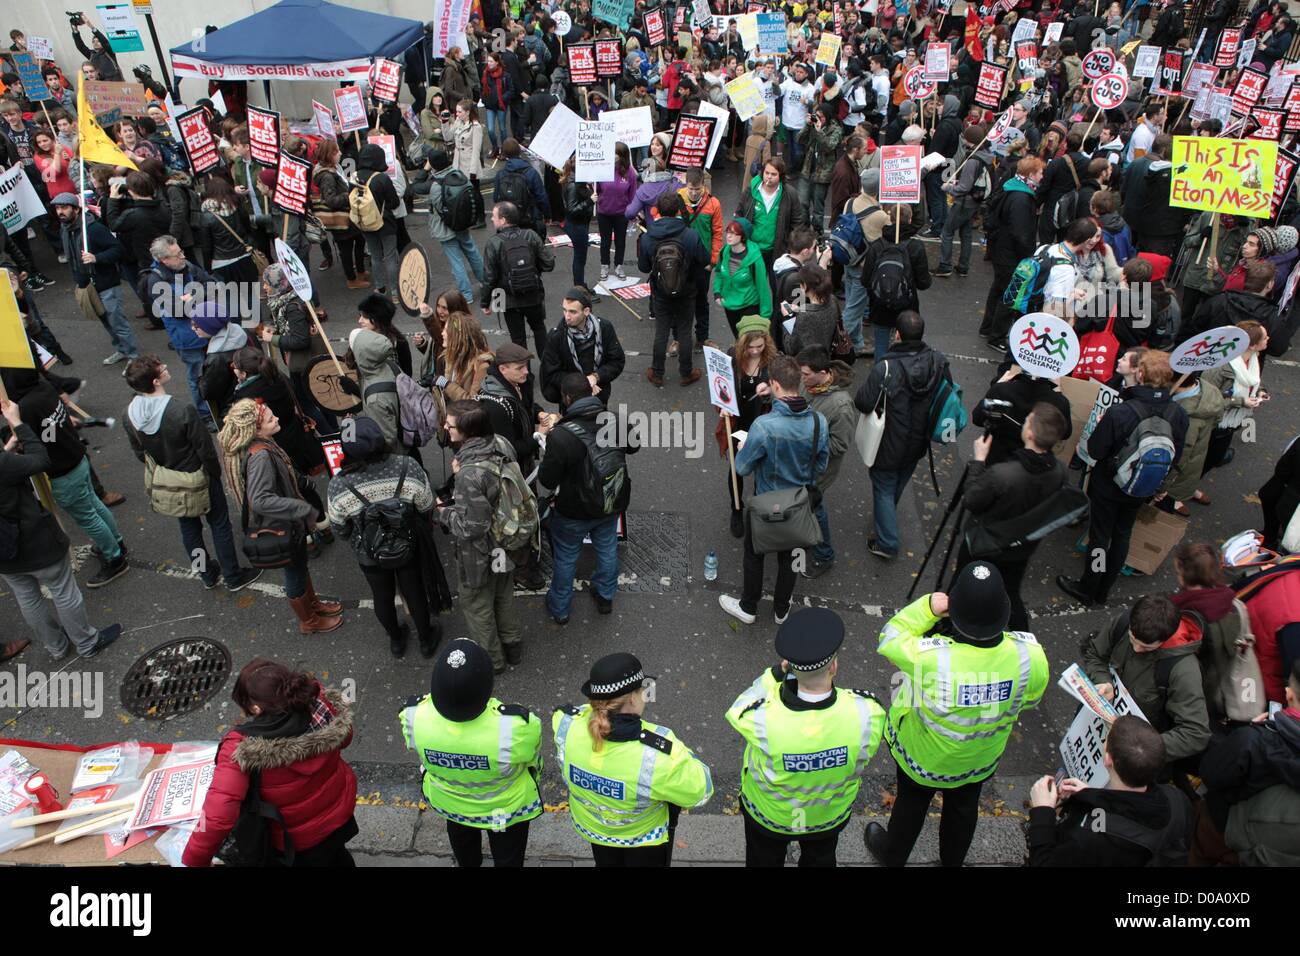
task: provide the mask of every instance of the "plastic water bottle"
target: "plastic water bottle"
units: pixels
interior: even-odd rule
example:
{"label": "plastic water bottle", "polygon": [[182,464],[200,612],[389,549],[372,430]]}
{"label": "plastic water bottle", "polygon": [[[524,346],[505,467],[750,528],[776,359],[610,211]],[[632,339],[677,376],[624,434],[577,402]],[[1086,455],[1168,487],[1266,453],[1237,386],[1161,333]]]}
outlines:
{"label": "plastic water bottle", "polygon": [[718,571],[718,559],[715,551],[711,550],[707,554],[705,559],[704,576],[706,581],[713,581],[717,579]]}

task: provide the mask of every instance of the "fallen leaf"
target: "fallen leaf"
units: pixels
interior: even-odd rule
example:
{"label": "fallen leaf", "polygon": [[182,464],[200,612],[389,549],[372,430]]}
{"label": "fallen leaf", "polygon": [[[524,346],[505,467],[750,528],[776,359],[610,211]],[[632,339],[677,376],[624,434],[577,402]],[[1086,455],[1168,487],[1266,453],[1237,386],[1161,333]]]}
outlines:
{"label": "fallen leaf", "polygon": [[1257,494],[1250,494],[1243,496],[1243,501],[1248,504],[1255,505],[1260,505],[1261,501]]}
{"label": "fallen leaf", "polygon": [[251,606],[255,603],[255,596],[251,594],[242,594],[235,601],[237,608],[245,609]]}

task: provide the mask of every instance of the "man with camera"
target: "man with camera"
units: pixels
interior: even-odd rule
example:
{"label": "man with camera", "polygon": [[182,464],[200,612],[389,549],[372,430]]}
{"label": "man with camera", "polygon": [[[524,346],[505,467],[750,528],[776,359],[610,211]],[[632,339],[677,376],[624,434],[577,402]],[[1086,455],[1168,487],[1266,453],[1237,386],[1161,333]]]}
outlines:
{"label": "man with camera", "polygon": [[68,12],[74,42],[77,48],[95,70],[95,76],[87,75],[86,79],[96,79],[106,81],[123,81],[123,76],[107,37],[91,25],[92,47],[87,46],[81,35],[81,27],[90,25],[84,12]]}

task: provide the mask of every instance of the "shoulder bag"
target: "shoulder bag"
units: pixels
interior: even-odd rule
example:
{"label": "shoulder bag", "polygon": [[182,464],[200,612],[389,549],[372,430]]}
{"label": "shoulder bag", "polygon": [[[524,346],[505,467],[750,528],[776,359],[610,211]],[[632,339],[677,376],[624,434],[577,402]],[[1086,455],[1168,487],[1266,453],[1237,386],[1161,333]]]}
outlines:
{"label": "shoulder bag", "polygon": [[201,467],[195,472],[186,472],[160,466],[146,453],[145,484],[146,493],[153,511],[164,516],[178,518],[198,517],[207,514],[211,506],[208,474]]}
{"label": "shoulder bag", "polygon": [[243,239],[219,214],[213,213],[213,216],[228,233],[244,246],[245,251],[252,257],[253,264],[257,270],[259,278],[264,274],[269,264],[267,257]]}
{"label": "shoulder bag", "polygon": [[[276,568],[288,566],[298,554],[302,553],[306,536],[297,522],[274,521],[271,525],[250,531],[246,465],[245,466],[245,486],[241,514],[241,528],[243,532],[242,549],[250,564],[257,568]],[[259,447],[266,449],[265,445],[254,445],[250,450],[250,455]]]}
{"label": "shoulder bag", "polygon": [[861,459],[868,468],[873,466],[884,435],[886,424],[887,400],[888,362],[884,361],[885,370],[880,393],[875,406],[870,413],[860,414],[855,429],[854,442]]}
{"label": "shoulder bag", "polygon": [[752,496],[746,504],[747,515],[753,550],[759,554],[790,551],[797,548],[808,548],[821,543],[823,539],[815,511],[821,500],[821,492],[815,487],[817,451],[820,439],[820,419],[814,411],[813,416],[814,425],[809,468],[809,477],[803,486],[779,489]]}

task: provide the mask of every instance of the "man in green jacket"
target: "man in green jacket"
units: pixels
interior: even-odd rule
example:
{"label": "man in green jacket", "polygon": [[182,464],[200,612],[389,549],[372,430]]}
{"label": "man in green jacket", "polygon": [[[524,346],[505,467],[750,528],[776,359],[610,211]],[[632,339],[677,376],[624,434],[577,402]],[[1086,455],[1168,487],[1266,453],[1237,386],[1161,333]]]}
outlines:
{"label": "man in green jacket", "polygon": [[1175,604],[1165,595],[1143,595],[1127,612],[1121,612],[1104,631],[1094,632],[1083,647],[1085,672],[1109,701],[1114,699],[1112,668],[1149,722],[1161,733],[1169,763],[1200,755],[1210,743],[1211,736],[1198,655],[1201,633],[1190,621],[1183,621]]}

